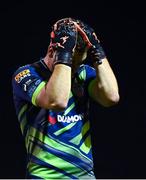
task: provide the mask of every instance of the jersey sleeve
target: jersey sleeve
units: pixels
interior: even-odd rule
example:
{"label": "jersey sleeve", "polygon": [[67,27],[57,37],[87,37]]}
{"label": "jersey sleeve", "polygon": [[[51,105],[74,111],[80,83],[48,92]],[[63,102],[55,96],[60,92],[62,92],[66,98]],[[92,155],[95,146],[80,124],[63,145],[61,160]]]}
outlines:
{"label": "jersey sleeve", "polygon": [[96,70],[92,67],[88,65],[85,66],[86,72],[86,82],[88,82],[88,83],[92,80],[96,78]]}
{"label": "jersey sleeve", "polygon": [[20,99],[31,102],[32,104],[36,106],[36,98],[39,93],[40,93],[41,89],[45,86],[46,82],[47,81],[44,81],[42,77],[36,72],[35,68],[30,65],[25,65],[27,66],[20,67],[14,74],[12,80],[13,89],[13,93]]}
{"label": "jersey sleeve", "polygon": [[78,76],[80,80],[86,82],[84,83],[89,84],[91,80],[95,79],[96,75],[96,72],[94,68],[88,65],[82,65],[80,68],[79,73],[78,71]]}

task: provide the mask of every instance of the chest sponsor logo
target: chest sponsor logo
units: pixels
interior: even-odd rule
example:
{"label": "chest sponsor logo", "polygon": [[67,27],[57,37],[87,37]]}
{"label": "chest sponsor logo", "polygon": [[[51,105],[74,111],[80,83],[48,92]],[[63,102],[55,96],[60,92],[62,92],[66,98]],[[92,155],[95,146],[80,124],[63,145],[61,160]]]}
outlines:
{"label": "chest sponsor logo", "polygon": [[67,116],[65,116],[57,115],[57,118],[58,122],[64,122],[69,123],[76,122],[82,120],[83,117],[80,113],[79,115]]}
{"label": "chest sponsor logo", "polygon": [[30,70],[28,69],[26,69],[16,75],[15,78],[16,82],[20,83],[24,78],[30,76]]}

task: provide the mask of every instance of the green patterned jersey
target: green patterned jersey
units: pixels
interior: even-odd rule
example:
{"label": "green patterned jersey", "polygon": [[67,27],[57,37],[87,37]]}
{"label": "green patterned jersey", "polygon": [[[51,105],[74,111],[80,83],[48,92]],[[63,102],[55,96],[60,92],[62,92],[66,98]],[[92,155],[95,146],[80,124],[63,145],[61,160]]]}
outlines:
{"label": "green patterned jersey", "polygon": [[81,65],[72,79],[72,86],[67,107],[64,111],[58,112],[48,109],[44,109],[36,106],[35,101],[37,96],[49,79],[51,75],[51,73],[45,65],[44,61],[43,60],[21,67],[14,73],[13,80],[13,89],[14,101],[22,133],[25,139],[25,143],[27,151],[27,177],[42,179],[94,179],[93,167],[92,150],[90,132],[90,123],[88,115],[88,108],[89,102],[88,87],[91,80],[95,78],[96,74],[95,69],[87,65]]}

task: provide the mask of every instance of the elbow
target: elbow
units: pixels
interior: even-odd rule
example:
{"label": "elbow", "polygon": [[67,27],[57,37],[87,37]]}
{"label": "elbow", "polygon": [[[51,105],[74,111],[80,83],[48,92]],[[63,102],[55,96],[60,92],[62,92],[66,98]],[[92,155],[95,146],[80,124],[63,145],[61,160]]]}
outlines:
{"label": "elbow", "polygon": [[60,98],[56,97],[51,97],[49,98],[45,96],[38,96],[36,100],[36,105],[39,107],[43,107],[41,108],[47,109],[59,111],[61,111],[65,110],[68,104],[68,97],[58,97]]}
{"label": "elbow", "polygon": [[111,106],[118,104],[120,100],[120,98],[119,94],[115,94],[111,97],[110,102],[111,100]]}
{"label": "elbow", "polygon": [[107,99],[106,103],[103,105],[106,107],[110,107],[118,104],[120,100],[120,98],[119,93],[113,93],[110,95],[109,96]]}
{"label": "elbow", "polygon": [[52,111],[53,110],[60,111],[64,111],[66,109],[67,105],[67,103],[65,102],[55,102],[57,103],[53,103],[51,106]]}
{"label": "elbow", "polygon": [[68,102],[66,101],[56,101],[49,103],[49,104],[47,108],[48,109],[50,109],[58,111],[64,111],[66,109]]}

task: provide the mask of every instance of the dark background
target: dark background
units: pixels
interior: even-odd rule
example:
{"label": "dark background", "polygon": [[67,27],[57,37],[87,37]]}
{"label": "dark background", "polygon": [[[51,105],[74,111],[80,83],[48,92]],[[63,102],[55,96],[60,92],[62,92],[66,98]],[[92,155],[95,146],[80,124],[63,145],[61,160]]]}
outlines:
{"label": "dark background", "polygon": [[135,2],[113,1],[96,1],[96,5],[93,1],[56,1],[24,1],[6,1],[0,4],[0,31],[1,29],[0,38],[1,49],[0,62],[0,101],[1,99],[0,124],[0,178],[24,178],[25,170],[25,150],[21,134],[15,113],[12,96],[11,77],[13,73],[19,66],[36,61],[45,55],[49,41],[49,35],[52,23],[61,18],[66,17],[72,17],[80,19],[91,25],[96,31],[99,37],[118,80],[121,99],[118,105],[110,108],[104,108],[93,103],[91,107],[93,152],[95,167],[95,173],[97,178],[146,178],[146,102],[145,61],[146,44],[145,37],[145,23],[144,4],[140,1]]}

